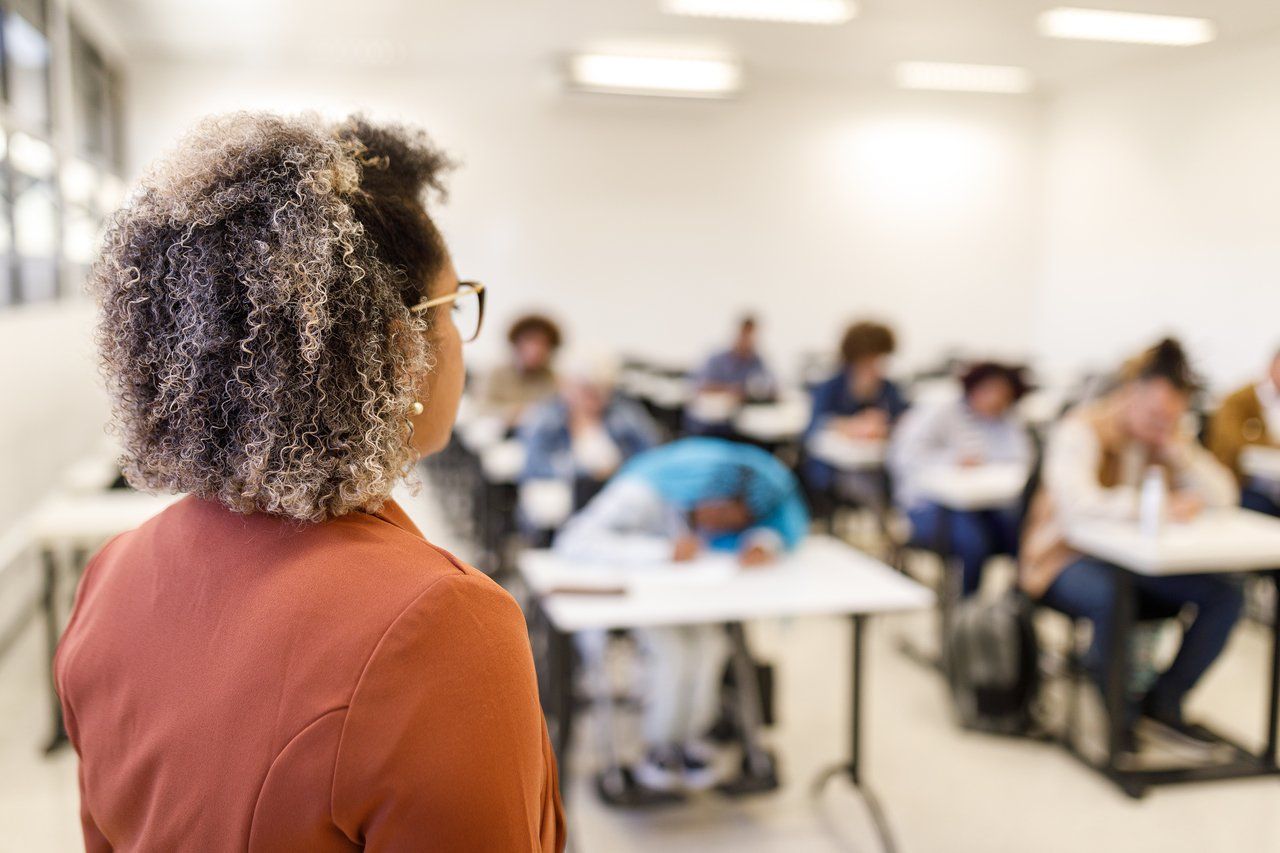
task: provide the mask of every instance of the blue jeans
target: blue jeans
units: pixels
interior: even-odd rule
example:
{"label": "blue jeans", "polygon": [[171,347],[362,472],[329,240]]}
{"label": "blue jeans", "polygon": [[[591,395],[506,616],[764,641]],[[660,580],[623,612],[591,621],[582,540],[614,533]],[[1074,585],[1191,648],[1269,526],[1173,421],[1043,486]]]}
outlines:
{"label": "blue jeans", "polygon": [[[949,512],[935,504],[927,503],[907,511],[912,527],[911,544],[921,547],[932,548],[938,544],[941,535],[946,535],[949,541],[948,551],[959,558],[963,567],[962,594],[967,597],[977,592],[980,586],[982,567],[992,556],[1015,553],[1017,541],[1018,523],[1016,510],[1011,509],[965,512]],[[949,530],[945,533],[941,527],[950,518]]]}
{"label": "blue jeans", "polygon": [[[1221,653],[1241,612],[1243,596],[1235,583],[1221,575],[1174,575],[1155,577],[1133,574],[1132,578],[1136,617],[1174,616],[1187,604],[1193,604],[1196,610],[1194,620],[1183,636],[1181,645],[1171,666],[1157,678],[1148,696],[1150,702],[1161,709],[1179,710],[1184,698]],[[1087,556],[1072,563],[1057,577],[1043,597],[1044,602],[1064,613],[1091,620],[1093,629],[1092,643],[1085,657],[1084,666],[1100,685],[1105,685],[1106,662],[1111,654],[1114,602],[1115,567]]]}
{"label": "blue jeans", "polygon": [[1280,506],[1271,496],[1260,490],[1247,486],[1242,491],[1241,505],[1245,508],[1273,516],[1280,516]]}

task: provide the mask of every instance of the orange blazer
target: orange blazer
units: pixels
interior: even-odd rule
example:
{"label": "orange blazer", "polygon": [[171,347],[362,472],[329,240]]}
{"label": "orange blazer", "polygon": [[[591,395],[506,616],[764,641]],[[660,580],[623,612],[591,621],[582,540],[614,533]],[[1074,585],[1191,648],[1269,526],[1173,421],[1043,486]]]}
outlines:
{"label": "orange blazer", "polygon": [[113,538],[89,563],[55,662],[55,677],[71,741],[79,754],[82,820],[87,850],[309,851],[561,851],[565,832],[554,757],[547,737],[524,620],[514,600],[490,579],[428,543],[394,500],[375,513],[356,512],[321,524],[302,524],[263,514],[237,515],[215,502],[186,497],[137,529]]}

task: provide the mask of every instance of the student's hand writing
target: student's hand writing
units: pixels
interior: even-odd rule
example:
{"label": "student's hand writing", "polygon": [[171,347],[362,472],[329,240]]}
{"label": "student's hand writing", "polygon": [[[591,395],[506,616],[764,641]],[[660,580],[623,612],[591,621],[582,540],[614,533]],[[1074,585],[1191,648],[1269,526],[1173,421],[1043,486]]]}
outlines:
{"label": "student's hand writing", "polygon": [[744,567],[756,567],[765,565],[773,562],[775,558],[775,553],[770,549],[764,546],[757,544],[746,547],[739,553],[739,563]]}
{"label": "student's hand writing", "polygon": [[1176,522],[1185,522],[1190,521],[1197,517],[1205,508],[1205,503],[1198,495],[1187,491],[1179,491],[1172,494],[1169,499],[1168,508],[1169,517]]}
{"label": "student's hand writing", "polygon": [[692,560],[697,554],[700,548],[700,543],[697,537],[692,535],[687,534],[678,538],[674,544],[672,558],[674,562],[684,562]]}

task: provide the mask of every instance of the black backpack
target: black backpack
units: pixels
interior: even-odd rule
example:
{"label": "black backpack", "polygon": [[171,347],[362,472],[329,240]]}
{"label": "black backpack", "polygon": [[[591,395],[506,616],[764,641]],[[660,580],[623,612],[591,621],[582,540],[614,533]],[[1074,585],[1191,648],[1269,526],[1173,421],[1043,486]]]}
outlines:
{"label": "black backpack", "polygon": [[1033,710],[1039,687],[1038,646],[1032,619],[1033,605],[1021,591],[1011,590],[997,599],[985,602],[974,596],[957,603],[947,636],[948,672],[952,698],[960,723],[967,728],[995,733],[1015,735],[1032,734],[1036,728]]}

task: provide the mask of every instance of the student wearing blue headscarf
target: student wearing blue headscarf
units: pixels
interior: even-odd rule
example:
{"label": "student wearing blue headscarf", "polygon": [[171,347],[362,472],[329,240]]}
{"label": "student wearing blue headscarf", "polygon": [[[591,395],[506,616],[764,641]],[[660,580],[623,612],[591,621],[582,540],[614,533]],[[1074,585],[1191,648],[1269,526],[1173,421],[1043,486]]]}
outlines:
{"label": "student wearing blue headscarf", "polygon": [[[786,467],[762,449],[717,438],[688,438],[639,454],[623,467],[606,488],[564,526],[555,543],[556,550],[570,558],[629,565],[666,564],[690,560],[704,550],[736,553],[743,566],[764,565],[798,544],[808,530],[809,518],[797,481]],[[640,784],[659,790],[708,787],[715,782],[708,751],[697,739],[712,723],[717,707],[719,679],[728,653],[726,638],[717,626],[702,625],[649,629],[636,633],[649,659],[651,684],[642,727],[648,753],[633,771]],[[603,643],[602,638],[583,637],[584,643]]]}

